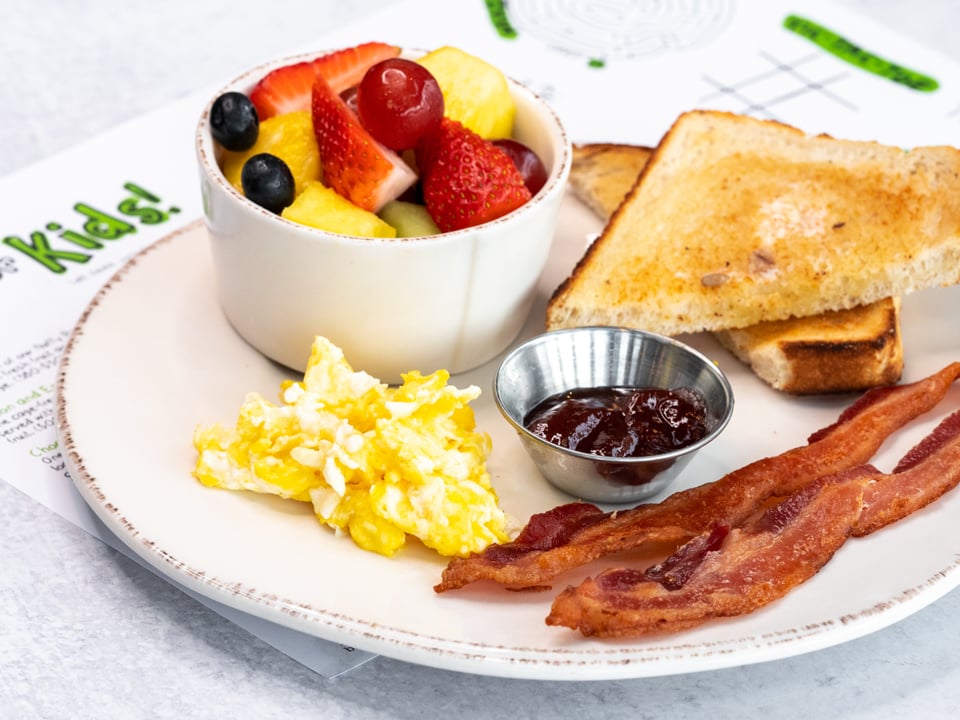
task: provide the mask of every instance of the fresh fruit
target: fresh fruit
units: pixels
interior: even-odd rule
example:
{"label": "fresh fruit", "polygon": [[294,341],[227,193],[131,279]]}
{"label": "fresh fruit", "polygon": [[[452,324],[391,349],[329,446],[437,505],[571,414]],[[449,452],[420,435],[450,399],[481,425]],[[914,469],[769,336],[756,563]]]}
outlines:
{"label": "fresh fruit", "polygon": [[267,119],[260,126],[259,136],[254,144],[248,151],[240,153],[229,152],[224,154],[222,161],[222,171],[229,182],[242,193],[241,174],[243,166],[251,156],[261,153],[267,153],[277,156],[286,163],[294,178],[296,194],[300,192],[312,181],[322,179],[320,160],[310,112],[306,109]]}
{"label": "fresh fruit", "polygon": [[386,204],[379,213],[380,218],[396,229],[397,237],[422,237],[439,234],[440,230],[424,205],[399,200],[395,200]]}
{"label": "fresh fruit", "polygon": [[397,200],[424,205],[422,190],[421,174],[416,163],[416,152],[412,151],[405,151],[401,156],[408,165],[418,173],[418,181],[400,195]]}
{"label": "fresh fruit", "polygon": [[268,153],[260,153],[252,157],[244,164],[241,174],[241,181],[244,194],[251,201],[272,212],[279,213],[293,202],[295,185],[292,173],[282,159]]}
{"label": "fresh fruit", "polygon": [[235,151],[243,151],[249,149],[257,141],[259,126],[259,119],[254,105],[247,96],[239,92],[228,92],[219,96],[211,106],[210,117],[211,132],[215,141],[228,150]]}
{"label": "fresh fruit", "polygon": [[[215,101],[218,115],[211,133],[224,150],[218,155],[225,178],[253,201],[298,222],[334,232],[357,235],[420,237],[477,225],[498,218],[528,201],[546,182],[546,170],[532,149],[510,139],[516,109],[507,79],[497,68],[457,48],[444,47],[427,54],[417,62],[399,58],[399,47],[373,42],[327,54],[315,60],[291,64],[270,72],[255,86],[248,99],[234,92]],[[245,149],[229,150],[249,143],[251,117],[256,124],[256,140]],[[347,205],[332,202],[334,191]],[[320,218],[321,213],[331,213],[329,221]]]}
{"label": "fresh fruit", "polygon": [[291,221],[330,232],[346,235],[364,237],[396,237],[397,233],[393,227],[373,213],[360,209],[331,189],[318,182],[312,182],[300,193],[292,204],[283,211],[282,216]]}
{"label": "fresh fruit", "polygon": [[261,122],[271,117],[293,111],[310,109],[312,89],[316,77],[323,76],[337,93],[359,83],[368,68],[381,60],[399,55],[400,47],[377,42],[370,42],[334,52],[313,60],[288,65],[271,71],[251,91],[250,98],[256,108]]}
{"label": "fresh fruit", "polygon": [[445,105],[445,116],[461,123],[484,138],[491,139],[506,138],[511,136],[516,109],[506,77],[500,70],[481,59],[454,47],[446,46],[428,53],[417,61],[429,70],[437,81],[443,93]]}
{"label": "fresh fruit", "polygon": [[525,184],[532,195],[536,195],[546,182],[547,176],[547,171],[541,159],[532,149],[516,140],[508,139],[499,139],[492,142],[506,153],[511,158],[523,177]]}
{"label": "fresh fruit", "polygon": [[444,114],[444,100],[439,84],[425,67],[415,62],[401,58],[393,58],[377,63],[367,71],[360,83],[357,95],[357,111],[362,124],[376,140],[396,151],[414,148],[423,135],[437,125]]}
{"label": "fresh fruit", "polygon": [[417,156],[418,165],[423,175],[423,193],[427,209],[440,229],[445,232],[474,226],[499,218],[526,203],[531,196],[517,167],[505,152],[456,121],[444,118],[436,129],[427,135],[418,147]]}
{"label": "fresh fruit", "polygon": [[358,86],[354,85],[341,92],[340,96],[351,111],[356,114],[358,111],[357,102]]}
{"label": "fresh fruit", "polygon": [[336,91],[320,76],[313,85],[312,116],[325,183],[359,207],[375,213],[388,202],[396,198],[417,181],[417,175],[398,155],[375,140],[362,125],[356,115],[350,110]]}

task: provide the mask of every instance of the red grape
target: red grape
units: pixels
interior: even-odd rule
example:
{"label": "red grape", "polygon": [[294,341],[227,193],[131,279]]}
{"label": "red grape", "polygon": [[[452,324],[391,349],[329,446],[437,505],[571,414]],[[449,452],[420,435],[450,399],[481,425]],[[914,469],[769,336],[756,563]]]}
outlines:
{"label": "red grape", "polygon": [[536,153],[524,144],[511,139],[499,139],[492,142],[501,149],[511,158],[523,177],[525,184],[531,195],[536,195],[546,182],[547,176],[546,169],[542,161]]}
{"label": "red grape", "polygon": [[358,88],[357,101],[358,114],[362,124],[374,138],[391,149],[398,151],[414,148],[421,137],[440,122],[444,112],[443,96],[437,81],[427,69],[412,61],[399,58],[393,58],[377,63],[366,72]]}
{"label": "red grape", "polygon": [[346,89],[339,94],[341,98],[351,111],[355,114],[358,112],[357,103],[358,86],[354,85]]}

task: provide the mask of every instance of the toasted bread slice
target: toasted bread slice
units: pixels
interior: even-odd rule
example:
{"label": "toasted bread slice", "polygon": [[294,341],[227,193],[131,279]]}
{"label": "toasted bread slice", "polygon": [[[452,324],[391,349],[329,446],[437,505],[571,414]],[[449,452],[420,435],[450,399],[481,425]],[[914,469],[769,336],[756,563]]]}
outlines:
{"label": "toasted bread slice", "polygon": [[716,111],[692,111],[681,116],[662,140],[633,188],[567,280],[556,291],[548,304],[547,325],[549,329],[588,324],[628,325],[669,335],[747,327],[763,322],[845,309],[925,288],[960,283],[960,151],[947,147],[916,148],[908,152],[876,143],[838,140],[823,136],[809,136],[787,125]]}
{"label": "toasted bread slice", "polygon": [[[793,394],[812,394],[856,391],[897,382],[904,370],[898,299],[885,298],[874,303],[808,317],[766,322],[742,329],[714,332],[715,337],[766,382],[776,389]],[[604,143],[574,145],[573,162],[569,181],[574,194],[606,223],[636,182],[653,149],[641,146]]]}
{"label": "toasted bread slice", "polygon": [[776,389],[799,395],[858,391],[898,382],[903,370],[903,353],[899,314],[900,298],[886,298],[879,301],[850,309],[826,312],[816,316],[764,322],[747,328],[713,332],[719,342],[750,367],[756,375]]}
{"label": "toasted bread slice", "polygon": [[569,182],[570,188],[581,201],[606,223],[634,185],[653,152],[651,148],[633,145],[610,143],[578,144],[573,146],[573,156]]}

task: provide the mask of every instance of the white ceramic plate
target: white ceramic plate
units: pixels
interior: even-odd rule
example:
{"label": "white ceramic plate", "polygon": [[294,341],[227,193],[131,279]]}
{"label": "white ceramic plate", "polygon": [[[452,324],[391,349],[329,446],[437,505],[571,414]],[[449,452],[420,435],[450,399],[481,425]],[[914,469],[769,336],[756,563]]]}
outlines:
{"label": "white ceramic plate", "polygon": [[[559,578],[553,592],[517,593],[480,585],[437,596],[432,589],[446,563],[414,542],[391,559],[364,551],[315,522],[308,505],[258,495],[205,488],[190,476],[195,459],[190,437],[196,424],[233,423],[244,394],[252,389],[274,398],[282,378],[294,375],[262,358],[231,331],[218,306],[204,227],[198,222],[146,249],[110,280],[83,315],[67,348],[59,376],[59,432],[77,488],[103,522],[138,554],[169,577],[212,599],[310,634],[407,661],[472,673],[542,679],[604,679],[684,673],[775,659],[834,645],[889,625],[942,596],[960,582],[960,493],[952,493],[927,509],[871,537],[849,541],[818,575],[780,601],[746,617],[711,623],[683,634],[631,641],[592,641],[543,622],[554,594],[598,565]],[[810,432],[831,422],[851,398],[798,400],[770,391],[705,335],[687,339],[719,362],[734,384],[737,410],[724,436],[697,456],[682,479],[683,486],[707,481],[756,458],[803,443]],[[477,384],[485,391],[475,405],[479,425],[494,437],[489,468],[505,509],[519,520],[570,499],[545,485],[493,405],[491,384],[496,362],[453,379],[455,385]],[[960,356],[960,326],[949,309],[960,305],[960,287],[920,293],[905,300],[903,318],[908,380],[930,373]],[[600,226],[575,200],[565,201],[555,252],[542,283],[543,295],[524,334],[540,330],[545,299],[582,253],[586,237]],[[960,401],[960,388],[954,388],[935,414],[922,418],[887,444],[875,461],[884,470]]]}

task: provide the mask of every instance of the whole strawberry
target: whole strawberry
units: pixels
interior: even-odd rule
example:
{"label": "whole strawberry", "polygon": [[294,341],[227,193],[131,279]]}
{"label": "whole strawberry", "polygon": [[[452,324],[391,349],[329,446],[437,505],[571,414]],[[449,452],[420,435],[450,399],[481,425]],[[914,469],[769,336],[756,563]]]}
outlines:
{"label": "whole strawberry", "polygon": [[424,200],[428,211],[442,232],[446,232],[476,226],[503,216],[529,201],[531,196],[517,167],[505,152],[456,121],[444,118],[436,128],[423,138],[416,151],[417,163],[421,174]]}

